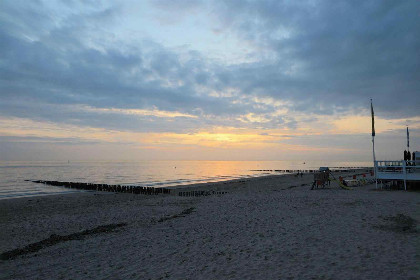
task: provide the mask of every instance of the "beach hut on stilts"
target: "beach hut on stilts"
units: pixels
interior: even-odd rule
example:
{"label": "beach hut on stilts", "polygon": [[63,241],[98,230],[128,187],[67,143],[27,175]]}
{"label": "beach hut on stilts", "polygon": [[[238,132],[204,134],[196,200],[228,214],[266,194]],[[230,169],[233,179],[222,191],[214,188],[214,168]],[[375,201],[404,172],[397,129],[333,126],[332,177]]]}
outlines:
{"label": "beach hut on stilts", "polygon": [[375,149],[375,137],[374,114],[372,99],[371,100],[372,133],[373,160],[376,188],[382,188],[386,185],[400,186],[406,191],[409,185],[416,186],[420,185],[420,153],[416,151],[412,153],[410,151],[409,130],[408,125],[406,130],[407,138],[407,149],[404,153],[404,158],[401,160],[393,160],[389,161],[381,160],[376,160]]}

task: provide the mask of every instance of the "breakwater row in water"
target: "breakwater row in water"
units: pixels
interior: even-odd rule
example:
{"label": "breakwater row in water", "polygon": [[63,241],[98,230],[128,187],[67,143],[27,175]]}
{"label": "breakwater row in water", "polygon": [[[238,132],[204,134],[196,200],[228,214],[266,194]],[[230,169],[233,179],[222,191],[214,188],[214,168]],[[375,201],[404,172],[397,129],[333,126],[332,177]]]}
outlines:
{"label": "breakwater row in water", "polygon": [[82,190],[100,191],[111,192],[131,193],[136,194],[154,195],[163,194],[170,194],[172,190],[165,188],[158,188],[137,186],[123,185],[98,184],[93,183],[71,182],[52,181],[42,180],[26,180],[36,183],[44,184],[53,186],[57,186],[75,189]]}
{"label": "breakwater row in water", "polygon": [[[302,170],[288,169],[258,169],[256,170],[251,170],[249,171],[258,172],[273,172],[292,173],[314,173],[319,171],[319,169]],[[344,172],[353,172],[358,169],[363,169],[370,170],[373,168],[367,167],[331,167],[329,168],[331,171]]]}
{"label": "breakwater row in water", "polygon": [[[137,194],[154,195],[163,194],[171,194],[171,189],[167,188],[158,188],[137,186],[125,185],[96,184],[94,183],[70,182],[55,181],[41,180],[26,180],[31,182],[36,183],[54,186],[63,187],[81,190],[97,191],[114,192],[128,193]],[[200,196],[204,196],[225,194],[228,192],[216,191],[181,191],[177,192],[173,189],[178,196],[195,197]]]}
{"label": "breakwater row in water", "polygon": [[178,196],[194,197],[201,196],[218,195],[222,194],[226,194],[229,192],[223,191],[182,191],[178,193]]}

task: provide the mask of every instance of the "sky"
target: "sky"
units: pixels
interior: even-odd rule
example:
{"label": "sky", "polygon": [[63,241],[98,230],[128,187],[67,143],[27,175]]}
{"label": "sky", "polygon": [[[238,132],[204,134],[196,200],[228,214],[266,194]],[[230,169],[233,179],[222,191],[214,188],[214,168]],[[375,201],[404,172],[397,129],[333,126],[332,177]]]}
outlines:
{"label": "sky", "polygon": [[370,99],[373,99],[376,134],[375,140],[377,160],[400,160],[406,147],[406,126],[410,132],[410,151],[420,149],[420,0],[341,1],[237,0],[216,1],[194,0],[107,1],[91,0],[46,1],[2,0],[0,7],[0,160],[317,160],[372,161]]}

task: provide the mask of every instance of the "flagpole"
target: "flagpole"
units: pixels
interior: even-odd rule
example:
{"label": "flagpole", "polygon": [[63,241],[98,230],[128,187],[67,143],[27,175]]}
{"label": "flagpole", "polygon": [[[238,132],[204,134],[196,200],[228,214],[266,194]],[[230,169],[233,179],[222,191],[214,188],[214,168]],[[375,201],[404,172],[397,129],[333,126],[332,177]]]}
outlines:
{"label": "flagpole", "polygon": [[409,130],[407,125],[407,152],[409,152]]}
{"label": "flagpole", "polygon": [[374,167],[375,185],[376,189],[378,188],[377,181],[377,172],[376,163],[375,148],[375,144],[374,139],[375,135],[374,122],[374,113],[373,108],[372,99],[370,99],[371,101],[371,108],[372,126],[372,135],[373,153],[373,163]]}
{"label": "flagpole", "polygon": [[377,183],[377,173],[376,162],[375,151],[375,147],[374,136],[372,136],[373,152],[373,157],[374,169],[375,181],[375,185],[376,189],[378,188]]}

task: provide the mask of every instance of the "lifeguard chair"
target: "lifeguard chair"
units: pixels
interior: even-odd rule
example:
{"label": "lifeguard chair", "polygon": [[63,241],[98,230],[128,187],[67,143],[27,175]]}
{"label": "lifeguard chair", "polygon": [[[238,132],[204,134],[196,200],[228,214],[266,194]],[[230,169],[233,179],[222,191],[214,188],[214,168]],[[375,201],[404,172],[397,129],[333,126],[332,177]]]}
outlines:
{"label": "lifeguard chair", "polygon": [[311,190],[312,190],[319,187],[320,186],[322,186],[322,188],[325,188],[325,186],[330,184],[330,178],[329,180],[330,171],[328,167],[320,167],[318,172],[314,173],[314,181],[312,185]]}

